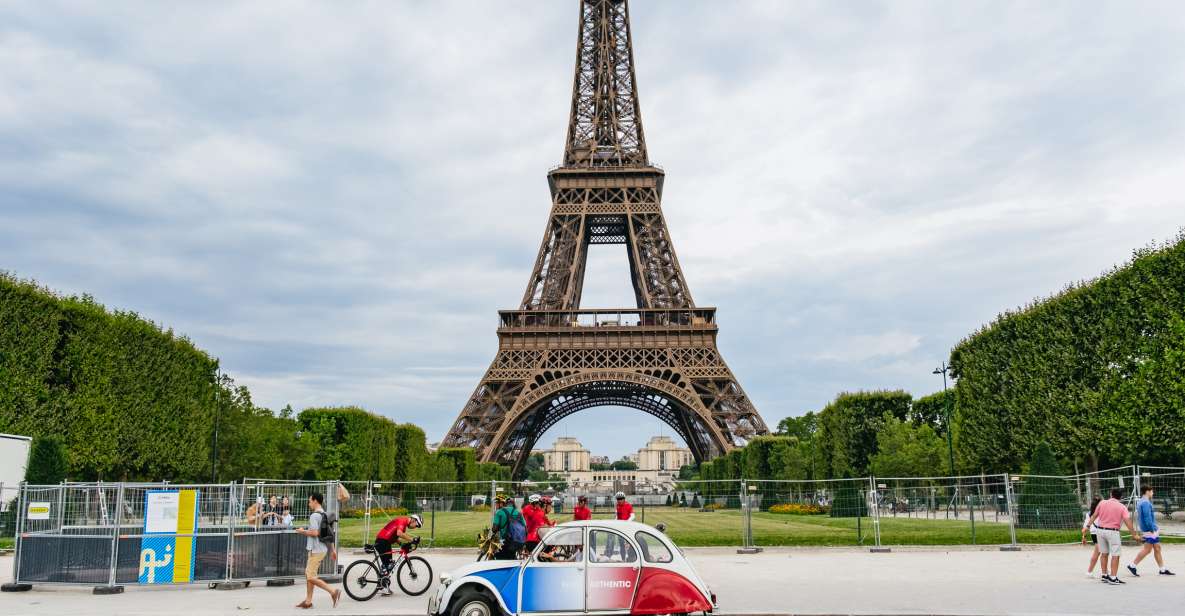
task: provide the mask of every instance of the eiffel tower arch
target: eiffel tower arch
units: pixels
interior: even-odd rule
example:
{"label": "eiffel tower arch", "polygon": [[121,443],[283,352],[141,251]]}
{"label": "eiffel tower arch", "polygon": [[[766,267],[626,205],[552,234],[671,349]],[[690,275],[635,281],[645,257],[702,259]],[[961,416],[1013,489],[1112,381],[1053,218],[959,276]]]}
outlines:
{"label": "eiffel tower arch", "polygon": [[[648,413],[665,422],[683,438],[698,462],[710,459],[769,431],[717,349],[715,308],[695,306],[678,261],[661,206],[665,173],[648,161],[634,68],[627,0],[582,0],[571,108],[562,165],[547,174],[553,204],[535,264],[519,309],[499,311],[499,352],[441,444],[475,448],[480,460],[510,463],[518,475],[537,440],[548,428],[574,413],[600,406],[624,406]],[[589,245],[625,244],[636,308],[587,309],[579,307]]]}

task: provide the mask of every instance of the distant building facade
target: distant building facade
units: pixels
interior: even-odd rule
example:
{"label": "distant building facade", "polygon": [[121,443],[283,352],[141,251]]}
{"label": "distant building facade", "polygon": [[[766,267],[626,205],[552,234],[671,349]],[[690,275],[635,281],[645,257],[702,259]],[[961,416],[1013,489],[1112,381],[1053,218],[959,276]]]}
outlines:
{"label": "distant building facade", "polygon": [[577,491],[606,492],[619,491],[646,493],[666,492],[672,490],[682,466],[694,463],[694,459],[689,449],[678,445],[670,436],[654,436],[638,452],[622,458],[637,463],[637,470],[590,470],[593,463],[608,464],[608,456],[593,456],[575,437],[559,437],[550,449],[541,451],[544,457],[544,470],[559,475]]}
{"label": "distant building facade", "polygon": [[584,471],[589,471],[591,467],[591,456],[589,451],[583,447],[579,440],[573,437],[560,437],[555,442],[552,448],[543,452],[544,460],[544,470],[553,473],[562,474],[567,472]]}

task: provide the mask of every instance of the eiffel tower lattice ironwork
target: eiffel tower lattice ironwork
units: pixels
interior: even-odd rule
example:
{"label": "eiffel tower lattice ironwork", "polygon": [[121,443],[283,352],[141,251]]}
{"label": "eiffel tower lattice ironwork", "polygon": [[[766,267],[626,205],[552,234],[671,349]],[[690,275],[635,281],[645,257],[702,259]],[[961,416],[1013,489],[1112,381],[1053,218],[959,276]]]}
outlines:
{"label": "eiffel tower lattice ironwork", "polygon": [[[625,406],[649,413],[666,422],[683,438],[698,461],[708,460],[769,430],[717,350],[715,308],[695,306],[678,261],[660,205],[665,172],[649,163],[641,120],[626,0],[582,0],[575,75],[563,164],[547,174],[553,205],[536,262],[519,309],[499,312],[498,353],[441,445],[475,447],[480,460],[511,463],[517,476],[540,435],[562,419],[578,411],[601,406]],[[625,244],[637,308],[596,310],[579,308],[589,244]]]}

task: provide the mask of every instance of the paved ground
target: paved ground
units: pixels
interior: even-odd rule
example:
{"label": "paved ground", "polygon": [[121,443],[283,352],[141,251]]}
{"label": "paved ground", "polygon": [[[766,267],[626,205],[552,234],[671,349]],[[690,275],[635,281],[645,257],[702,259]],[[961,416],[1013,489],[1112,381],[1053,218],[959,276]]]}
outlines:
{"label": "paved ground", "polygon": [[[1184,574],[1173,578],[1156,576],[1150,559],[1143,565],[1146,575],[1118,588],[1083,577],[1088,552],[1079,547],[1047,547],[1015,553],[990,550],[954,549],[897,550],[888,555],[852,549],[773,549],[757,555],[736,555],[734,550],[721,548],[687,549],[687,553],[719,597],[720,612],[727,614],[988,614],[1138,614],[1142,616],[1182,614],[1185,594],[1185,548],[1168,547],[1169,565]],[[184,615],[230,614],[263,615],[302,613],[332,613],[342,615],[391,614],[424,614],[427,598],[379,597],[362,604],[345,597],[337,610],[331,610],[323,592],[316,597],[318,609],[307,611],[293,609],[304,589],[254,587],[236,591],[216,591],[200,586],[177,588],[129,588],[123,596],[91,596],[89,588],[35,587],[32,592],[0,594],[0,615],[118,614],[123,615],[154,615],[165,613]],[[470,561],[470,550],[438,550],[424,552],[438,572]],[[12,558],[0,558],[0,581],[11,577]]]}

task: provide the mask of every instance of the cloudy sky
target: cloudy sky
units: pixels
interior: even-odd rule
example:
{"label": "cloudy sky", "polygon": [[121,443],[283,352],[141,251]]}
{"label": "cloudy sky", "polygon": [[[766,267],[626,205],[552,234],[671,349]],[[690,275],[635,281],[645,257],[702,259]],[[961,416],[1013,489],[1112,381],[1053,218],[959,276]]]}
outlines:
{"label": "cloudy sky", "polygon": [[[90,293],[110,307],[134,310],[195,340],[266,407],[354,404],[425,427],[432,441],[442,437],[494,354],[496,309],[515,307],[529,275],[549,208],[545,171],[560,161],[569,103],[577,21],[575,1],[274,3],[50,2],[0,2],[0,267],[67,293]],[[1174,2],[711,2],[634,0],[632,11],[638,79],[650,156],[668,172],[663,206],[697,304],[719,306],[720,348],[768,423],[819,408],[843,390],[903,388],[921,396],[942,388],[932,371],[958,340],[1003,310],[1101,272],[1151,241],[1168,239],[1185,221],[1185,13]],[[577,415],[552,430],[580,436],[595,452],[620,456],[663,426],[635,411],[597,409]],[[596,248],[589,268],[585,307],[628,305],[632,300],[622,246]]]}

